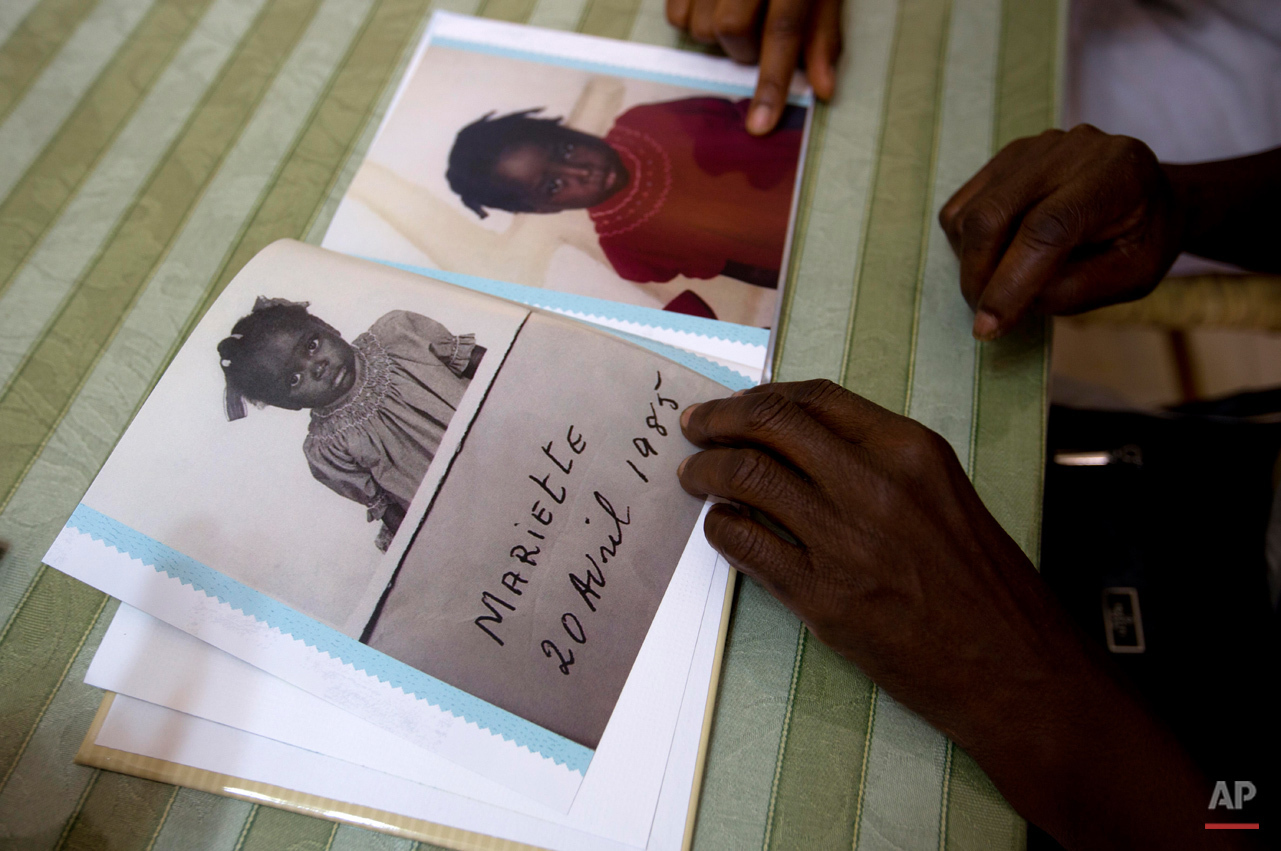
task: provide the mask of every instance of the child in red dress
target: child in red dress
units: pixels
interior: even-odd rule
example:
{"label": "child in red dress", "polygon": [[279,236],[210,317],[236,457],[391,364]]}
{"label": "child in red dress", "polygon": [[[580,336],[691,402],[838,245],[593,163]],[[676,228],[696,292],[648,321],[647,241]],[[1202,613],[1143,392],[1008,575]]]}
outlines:
{"label": "child in red dress", "polygon": [[633,282],[668,282],[678,275],[704,279],[724,275],[760,286],[777,288],[785,247],[804,125],[804,108],[789,107],[778,130],[766,137],[750,136],[743,127],[748,103],[709,96],[636,106],[619,116],[603,138],[571,130],[554,118],[536,118],[537,109],[494,118],[492,112],[460,131],[451,150],[447,177],[456,194],[483,219],[487,208],[530,213],[552,213],[570,209],[586,209],[596,228],[602,250],[620,277]]}

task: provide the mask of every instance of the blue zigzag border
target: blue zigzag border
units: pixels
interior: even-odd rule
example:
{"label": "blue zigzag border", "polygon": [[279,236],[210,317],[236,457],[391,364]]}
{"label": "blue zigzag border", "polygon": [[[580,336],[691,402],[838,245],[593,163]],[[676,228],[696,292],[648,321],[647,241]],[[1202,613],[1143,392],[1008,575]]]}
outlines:
{"label": "blue zigzag border", "polygon": [[490,279],[467,274],[362,256],[366,260],[527,305],[546,309],[565,310],[658,328],[755,346],[768,347],[769,330],[591,297]]}
{"label": "blue zigzag border", "polygon": [[65,525],[97,540],[257,620],[407,694],[436,707],[581,774],[585,774],[594,751],[413,668],[299,612],[90,507],[81,502]]}
{"label": "blue zigzag border", "polygon": [[[702,91],[748,98],[754,95],[754,85],[740,84],[691,75],[650,70],[628,65],[620,65],[602,61],[576,58],[548,52],[521,49],[451,36],[433,34],[429,45],[463,51],[573,69],[597,74],[662,83]],[[788,93],[788,103],[808,107],[813,106],[814,98],[808,91],[802,94]]]}

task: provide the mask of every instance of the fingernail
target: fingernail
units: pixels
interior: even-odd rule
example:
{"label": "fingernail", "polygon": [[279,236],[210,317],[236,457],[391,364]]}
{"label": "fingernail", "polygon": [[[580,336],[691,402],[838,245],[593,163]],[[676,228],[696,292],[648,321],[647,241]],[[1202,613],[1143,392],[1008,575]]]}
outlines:
{"label": "fingernail", "polygon": [[679,463],[676,473],[677,472],[678,477],[682,476],[688,462],[689,458],[688,456]]}
{"label": "fingernail", "polygon": [[686,408],[681,414],[680,419],[681,428],[687,428],[692,413],[699,403],[695,403]]}
{"label": "fingernail", "polygon": [[822,89],[824,93],[823,98],[826,99],[832,97],[835,89],[836,67],[835,62],[830,62],[820,69]]}
{"label": "fingernail", "polygon": [[749,132],[755,135],[762,135],[768,132],[771,128],[772,111],[770,107],[764,104],[756,104],[750,109],[747,121],[747,128]]}
{"label": "fingernail", "polygon": [[973,327],[973,336],[979,340],[988,341],[996,338],[998,329],[998,321],[996,317],[987,311],[981,310],[976,315]]}
{"label": "fingernail", "polygon": [[747,393],[749,389],[740,389],[731,394],[731,398],[739,397]]}

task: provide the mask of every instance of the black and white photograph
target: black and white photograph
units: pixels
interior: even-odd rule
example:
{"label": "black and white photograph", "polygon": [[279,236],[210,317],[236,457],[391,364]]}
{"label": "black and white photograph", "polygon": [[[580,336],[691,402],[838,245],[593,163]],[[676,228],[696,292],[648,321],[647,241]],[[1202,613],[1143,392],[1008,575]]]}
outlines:
{"label": "black and white photograph", "polygon": [[689,450],[679,428],[679,413],[702,393],[717,392],[707,379],[609,336],[570,327],[564,320],[535,312],[523,326],[436,498],[400,563],[394,581],[365,633],[370,646],[594,750],[704,503],[676,487],[676,467]]}
{"label": "black and white photograph", "polygon": [[528,310],[435,282],[292,243],[277,243],[249,264],[209,309],[118,446],[88,496],[98,510],[349,636],[359,637],[386,582],[384,556],[419,493],[437,473],[432,460],[451,455]]}
{"label": "black and white photograph", "polygon": [[639,346],[570,320],[384,266],[285,241],[267,248],[229,285],[184,345],[84,499],[88,507],[401,662],[592,750],[597,746],[704,503],[679,489],[674,470],[690,449],[680,432],[679,413],[692,402],[724,391],[713,381]]}
{"label": "black and white photograph", "polygon": [[333,326],[308,311],[308,303],[258,297],[251,312],[239,320],[217,347],[226,379],[225,397],[228,420],[244,418],[245,403],[311,412],[303,452],[313,476],[334,492],[366,508],[368,521],[381,523],[375,546],[386,551],[440,446],[443,437],[486,350],[476,343],[474,334],[455,335],[435,320],[406,310],[390,311],[348,344]]}

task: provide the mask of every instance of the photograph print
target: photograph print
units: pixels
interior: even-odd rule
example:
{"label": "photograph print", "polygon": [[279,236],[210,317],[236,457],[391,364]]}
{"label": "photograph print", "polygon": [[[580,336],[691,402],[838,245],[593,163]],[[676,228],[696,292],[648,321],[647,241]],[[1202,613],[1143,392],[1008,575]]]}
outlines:
{"label": "photograph print", "polygon": [[309,303],[258,296],[250,313],[238,320],[217,347],[225,379],[225,407],[229,422],[243,418],[249,404],[309,412],[308,433],[301,448],[313,477],[337,494],[365,507],[368,521],[381,523],[375,545],[384,552],[398,529],[436,454],[443,437],[486,350],[471,334],[455,335],[434,319],[410,311],[396,310],[386,313],[348,344],[333,326],[308,311]]}
{"label": "photograph print", "polygon": [[805,106],[789,105],[777,130],[762,138],[748,134],[744,125],[750,98],[486,52],[430,42],[378,134],[336,214],[324,245],[344,252],[760,327],[772,324],[785,265],[807,117]]}
{"label": "photograph print", "polygon": [[84,498],[85,506],[392,659],[587,749],[598,745],[704,504],[677,484],[675,468],[691,449],[680,433],[679,412],[694,401],[726,392],[709,378],[600,330],[480,293],[291,241],[277,242],[260,253],[225,289],[180,350]]}
{"label": "photograph print", "polygon": [[416,510],[414,501],[440,477],[435,460],[452,456],[527,309],[444,284],[284,240],[262,251],[235,279],[208,311],[146,402],[84,500],[95,509],[351,637],[360,636],[389,578],[385,553]]}

